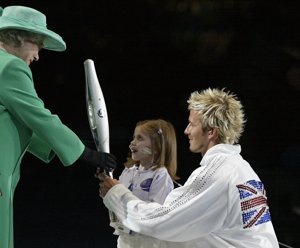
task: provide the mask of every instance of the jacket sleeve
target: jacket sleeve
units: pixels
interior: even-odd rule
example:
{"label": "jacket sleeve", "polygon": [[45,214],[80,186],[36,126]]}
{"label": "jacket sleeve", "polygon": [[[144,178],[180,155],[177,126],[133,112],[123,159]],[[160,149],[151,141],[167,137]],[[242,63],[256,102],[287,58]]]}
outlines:
{"label": "jacket sleeve", "polygon": [[226,176],[225,171],[218,171],[218,168],[212,168],[208,170],[199,167],[191,176],[184,186],[174,189],[167,197],[163,205],[153,202],[149,203],[142,201],[136,197],[127,189],[123,185],[119,184],[111,188],[103,199],[106,207],[115,213],[124,226],[134,231],[163,240],[178,242],[190,241],[213,231],[217,230],[222,226],[227,215],[228,207]]}
{"label": "jacket sleeve", "polygon": [[46,163],[48,163],[54,158],[55,154],[54,152],[48,144],[43,140],[34,134],[33,134],[29,145],[27,149],[29,152],[41,160]]}
{"label": "jacket sleeve", "polygon": [[[2,103],[10,113],[14,119],[26,127],[28,131],[33,133],[56,154],[65,166],[72,164],[77,160],[84,150],[84,145],[76,134],[69,128],[63,124],[57,115],[51,113],[44,105],[43,101],[38,96],[35,90],[33,82],[31,70],[22,60],[15,58],[6,64],[2,74],[1,95]],[[34,143],[29,151],[34,151]]]}

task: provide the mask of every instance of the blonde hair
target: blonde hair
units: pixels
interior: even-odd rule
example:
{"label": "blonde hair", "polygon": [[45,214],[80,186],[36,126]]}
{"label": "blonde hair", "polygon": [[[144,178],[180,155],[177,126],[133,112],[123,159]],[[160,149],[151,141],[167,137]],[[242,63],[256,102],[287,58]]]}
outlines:
{"label": "blonde hair", "polygon": [[[177,180],[180,178],[176,175],[177,171],[177,142],[175,130],[173,125],[169,122],[162,119],[152,119],[148,120],[140,121],[135,125],[142,128],[143,132],[150,137],[151,141],[151,146],[153,157],[153,164],[156,165],[151,168],[154,170],[161,167],[166,167],[170,176],[173,180]],[[128,157],[124,165],[127,167],[129,167],[138,162],[134,160],[130,157]]]}
{"label": "blonde hair", "polygon": [[209,88],[198,92],[200,91],[196,91],[192,92],[187,102],[189,110],[194,110],[198,113],[203,127],[203,131],[209,130],[213,128],[217,128],[218,134],[218,143],[233,144],[238,143],[240,137],[244,130],[244,125],[246,121],[244,118],[244,111],[241,102],[237,99],[236,95],[230,92],[226,92],[224,88],[222,90]]}

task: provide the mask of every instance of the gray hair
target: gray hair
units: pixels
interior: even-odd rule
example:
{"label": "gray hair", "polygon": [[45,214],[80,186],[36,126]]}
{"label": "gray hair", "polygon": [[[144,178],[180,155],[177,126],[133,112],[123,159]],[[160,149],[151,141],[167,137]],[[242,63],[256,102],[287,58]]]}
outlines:
{"label": "gray hair", "polygon": [[7,45],[11,45],[15,47],[20,47],[23,41],[28,41],[38,45],[38,46],[42,48],[43,47],[44,35],[39,34],[22,30],[14,29],[3,29],[5,30],[0,30],[0,41]]}

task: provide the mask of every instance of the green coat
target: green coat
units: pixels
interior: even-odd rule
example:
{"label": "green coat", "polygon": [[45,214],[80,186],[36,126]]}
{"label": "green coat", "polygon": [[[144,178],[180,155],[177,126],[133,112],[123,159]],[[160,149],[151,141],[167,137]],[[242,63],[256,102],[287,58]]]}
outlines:
{"label": "green coat", "polygon": [[35,90],[31,71],[28,65],[22,60],[0,49],[0,248],[13,248],[14,244],[13,235],[13,200],[14,192],[19,180],[20,174],[20,164],[24,153],[28,151],[46,163],[48,163],[56,154],[64,166],[68,166],[74,163],[82,153],[84,149],[84,145],[75,133],[62,123],[58,116],[53,114],[44,107],[44,103],[38,96]]}

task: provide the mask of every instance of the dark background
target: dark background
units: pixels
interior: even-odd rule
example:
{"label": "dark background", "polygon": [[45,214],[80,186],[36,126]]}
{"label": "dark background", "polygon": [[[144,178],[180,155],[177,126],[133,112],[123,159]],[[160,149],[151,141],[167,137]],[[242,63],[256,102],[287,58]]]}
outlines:
{"label": "dark background", "polygon": [[[178,146],[179,173],[182,184],[191,172],[198,166],[201,156],[189,153],[187,140],[183,133],[188,117],[186,101],[192,91],[212,87],[225,88],[236,93],[244,106],[247,120],[245,132],[240,141],[244,158],[250,163],[265,184],[274,227],[280,242],[299,248],[298,224],[300,217],[299,189],[300,147],[300,68],[299,1],[183,0],[129,0],[67,1],[20,1],[0,1],[2,7],[10,5],[23,5],[35,8],[46,14],[48,27],[62,36],[67,44],[67,50],[63,53],[41,50],[39,62],[31,65],[38,94],[53,113],[58,114],[63,122],[75,131],[88,146],[94,147],[87,118],[85,100],[85,83],[83,63],[86,59],[94,60],[109,115],[111,151],[117,156],[120,165],[115,174],[116,178],[126,158],[135,123],[140,120],[151,118],[163,118],[172,122],[177,130]],[[108,214],[98,195],[98,182],[93,177],[93,171],[78,165],[65,168],[57,158],[47,166],[28,153],[23,160],[21,179],[16,191],[14,202],[15,220],[15,248],[32,247],[116,247],[116,237],[112,234],[113,229],[109,227]]]}

